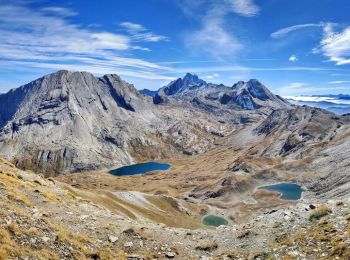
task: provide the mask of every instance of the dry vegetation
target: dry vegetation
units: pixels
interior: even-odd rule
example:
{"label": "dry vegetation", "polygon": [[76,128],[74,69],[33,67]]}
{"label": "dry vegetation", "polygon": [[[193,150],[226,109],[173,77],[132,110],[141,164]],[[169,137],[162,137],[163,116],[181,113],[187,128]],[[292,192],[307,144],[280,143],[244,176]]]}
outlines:
{"label": "dry vegetation", "polygon": [[[273,218],[268,215],[252,225],[240,225],[227,229],[173,229],[164,225],[155,224],[142,220],[138,225],[130,219],[146,216],[154,222],[164,222],[168,224],[190,225],[196,221],[192,213],[200,210],[189,203],[183,204],[171,197],[162,195],[144,195],[151,208],[144,208],[123,200],[107,191],[84,191],[50,180],[41,178],[34,174],[19,171],[9,163],[1,161],[0,166],[0,203],[0,260],[12,258],[45,259],[127,259],[132,255],[141,256],[145,259],[164,259],[168,256],[178,259],[187,259],[193,255],[193,259],[198,259],[198,255],[209,256],[213,259],[298,259],[350,259],[350,209],[348,201],[337,201],[332,204],[326,203],[317,207],[312,212],[303,210],[291,215],[290,225],[284,225],[286,221],[283,217],[278,221],[267,224]],[[244,206],[247,215],[254,211],[259,211],[257,203],[250,206]],[[153,207],[161,209],[164,214],[160,217],[156,212]],[[280,209],[280,213],[270,210],[279,217],[284,211]],[[255,198],[259,201],[264,198],[257,193]],[[275,206],[286,206],[276,202]],[[112,233],[116,238],[109,238]],[[268,238],[268,242],[260,243]],[[113,220],[107,221],[114,216]]]}
{"label": "dry vegetation", "polygon": [[322,205],[312,211],[309,216],[310,220],[319,219],[327,215],[333,211],[326,205]]}

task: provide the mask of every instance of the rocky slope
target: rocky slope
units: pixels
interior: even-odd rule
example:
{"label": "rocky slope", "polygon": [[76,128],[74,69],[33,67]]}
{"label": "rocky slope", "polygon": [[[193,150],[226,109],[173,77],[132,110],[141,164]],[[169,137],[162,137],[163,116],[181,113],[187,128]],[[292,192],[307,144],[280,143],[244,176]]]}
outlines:
{"label": "rocky slope", "polygon": [[275,111],[256,129],[257,133],[264,136],[264,141],[251,152],[263,156],[275,156],[279,155],[283,157],[300,161],[300,164],[303,168],[304,174],[309,171],[311,182],[308,188],[311,191],[318,197],[324,197],[329,198],[347,196],[348,194],[350,182],[349,168],[350,158],[350,142],[349,138],[350,132],[349,115],[339,116],[323,110],[304,106],[291,111]]}
{"label": "rocky slope", "polygon": [[[141,209],[150,210],[156,215],[161,216],[157,209],[148,208],[155,206],[162,207],[164,213],[178,212],[177,221],[185,221],[186,217],[178,210],[180,205],[187,210],[188,214],[197,214],[185,202],[167,204],[167,199],[150,204],[139,197],[128,196],[116,197],[111,193],[102,197],[96,193],[91,193],[90,198],[95,198],[92,202],[83,191],[50,179],[43,179],[37,174],[20,170],[7,161],[0,159],[0,194],[2,198],[0,210],[0,259],[121,259],[232,259],[348,259],[350,255],[350,200],[328,201],[323,204],[312,204],[301,201],[294,205],[277,207],[272,210],[265,210],[245,224],[232,224],[215,228],[195,226],[191,228],[178,228],[161,224],[163,219],[148,221],[149,212],[144,211],[142,215]],[[127,207],[131,200],[134,206],[131,212],[139,212],[137,220],[127,216],[122,207],[112,207],[110,201]],[[96,196],[101,198],[96,201]]]}
{"label": "rocky slope", "polygon": [[189,157],[175,158],[163,160],[172,165],[171,170],[164,172],[119,178],[105,173],[88,173],[83,176],[74,174],[61,177],[60,180],[69,183],[74,183],[84,188],[91,189],[102,186],[109,190],[125,190],[132,185],[132,190],[155,194],[165,194],[197,203],[213,206],[208,214],[223,214],[228,218],[233,217],[236,222],[244,222],[262,209],[284,204],[280,201],[275,200],[273,195],[256,193],[256,186],[282,182],[292,182],[301,185],[304,190],[303,197],[321,202],[326,199],[345,198],[349,195],[349,147],[350,125],[348,116],[338,116],[323,110],[307,107],[299,107],[293,110],[277,110],[261,122],[245,124],[223,137],[219,137],[216,141],[216,147],[204,153]]}
{"label": "rocky slope", "polygon": [[[160,108],[155,107],[149,97],[141,94],[131,85],[123,81],[117,75],[108,75],[98,78],[89,73],[79,72],[60,71],[45,76],[19,88],[0,95],[0,153],[23,168],[35,169],[48,174],[103,168],[108,168],[132,163],[139,159],[154,159],[170,156],[176,156],[184,152],[195,153],[204,151],[213,146],[214,137],[211,133],[222,133],[229,130],[227,126],[217,125],[217,119],[194,109],[185,109],[180,107]],[[192,121],[191,116],[197,118]]]}

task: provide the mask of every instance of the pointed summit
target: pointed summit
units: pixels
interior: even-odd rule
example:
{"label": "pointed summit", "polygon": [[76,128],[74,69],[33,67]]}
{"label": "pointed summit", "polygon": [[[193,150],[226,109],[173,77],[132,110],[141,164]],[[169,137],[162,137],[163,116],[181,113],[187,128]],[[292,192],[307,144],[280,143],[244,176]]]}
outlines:
{"label": "pointed summit", "polygon": [[232,94],[232,101],[238,105],[242,108],[251,110],[259,108],[265,106],[289,106],[288,102],[275,95],[265,86],[256,79],[251,79],[247,82],[239,81],[232,86],[233,93]]}
{"label": "pointed summit", "polygon": [[208,85],[206,81],[199,79],[197,75],[189,73],[187,73],[183,78],[179,78],[176,80],[171,82],[166,86],[160,89],[158,92],[154,97],[154,103],[157,104],[164,102],[167,99],[166,96],[175,96],[182,95],[190,91],[204,87]]}
{"label": "pointed summit", "polygon": [[208,83],[203,80],[198,78],[199,77],[195,74],[187,73],[182,80],[184,86],[188,87],[195,86],[206,86],[207,84]]}

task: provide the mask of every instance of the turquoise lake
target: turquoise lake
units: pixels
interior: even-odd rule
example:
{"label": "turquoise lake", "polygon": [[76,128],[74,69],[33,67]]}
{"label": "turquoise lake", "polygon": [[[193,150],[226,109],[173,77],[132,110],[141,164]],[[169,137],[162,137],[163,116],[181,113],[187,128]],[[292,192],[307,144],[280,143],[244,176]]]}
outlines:
{"label": "turquoise lake", "polygon": [[142,174],[154,171],[167,170],[171,167],[170,165],[165,163],[151,162],[145,162],[147,163],[142,163],[131,165],[121,167],[110,171],[111,174],[117,176],[122,176],[135,175]]}
{"label": "turquoise lake", "polygon": [[300,185],[293,183],[278,183],[280,184],[275,184],[271,185],[258,187],[258,189],[268,190],[273,191],[279,192],[282,194],[281,198],[287,200],[297,200],[301,198],[301,195],[303,191]]}
{"label": "turquoise lake", "polygon": [[208,225],[217,227],[221,225],[227,225],[228,223],[228,222],[225,218],[213,215],[208,215],[203,218],[202,222],[204,225]]}

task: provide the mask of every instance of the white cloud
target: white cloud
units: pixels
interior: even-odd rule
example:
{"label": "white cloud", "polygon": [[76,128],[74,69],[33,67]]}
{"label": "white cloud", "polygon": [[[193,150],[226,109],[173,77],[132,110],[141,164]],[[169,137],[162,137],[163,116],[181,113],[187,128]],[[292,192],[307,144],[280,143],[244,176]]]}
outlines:
{"label": "white cloud", "polygon": [[242,47],[241,43],[231,34],[223,28],[223,21],[220,19],[209,19],[204,22],[203,26],[200,30],[192,32],[186,38],[186,42],[187,47],[193,51],[201,50],[207,53],[216,58],[222,58],[227,56],[231,56],[239,51]]}
{"label": "white cloud", "polygon": [[348,80],[339,80],[335,81],[331,81],[327,83],[333,84],[337,84],[350,83],[350,81]]}
{"label": "white cloud", "polygon": [[137,41],[154,42],[165,41],[169,40],[168,37],[162,35],[158,35],[154,33],[147,30],[143,25],[130,22],[124,22],[120,23],[120,26],[126,29],[127,31],[131,36],[133,40]]}
{"label": "white cloud", "polygon": [[130,32],[141,32],[146,30],[142,25],[134,23],[128,22],[123,22],[119,24],[121,25],[120,26],[124,27],[126,29]]}
{"label": "white cloud", "polygon": [[[300,98],[296,98],[297,96],[313,94],[329,93],[330,92],[334,93],[348,90],[347,88],[343,87],[332,87],[332,89],[329,88],[329,86],[316,85],[312,85],[307,83],[297,82],[295,82],[281,87],[276,90],[279,94],[286,98],[292,98],[295,100],[303,100]],[[304,99],[304,101],[308,101],[308,100]],[[312,101],[311,98],[309,101]],[[323,100],[318,100],[321,101]]]}
{"label": "white cloud", "polygon": [[50,69],[60,69],[81,70],[104,74],[107,73],[114,73],[141,78],[170,79],[171,77],[164,76],[163,73],[171,70],[171,68],[136,58],[127,58],[121,56],[132,50],[150,50],[141,46],[137,46],[133,45],[134,39],[128,35],[119,34],[106,31],[102,31],[97,28],[85,27],[69,22],[66,18],[76,13],[66,8],[54,7],[50,7],[39,9],[33,9],[24,4],[19,4],[16,0],[16,4],[8,3],[9,4],[0,3],[0,53],[1,67],[16,66],[20,67]]}
{"label": "white cloud", "polygon": [[334,71],[343,71],[345,70],[333,67],[299,67],[295,66],[285,67],[272,67],[268,68],[262,67],[254,67],[234,66],[207,66],[203,67],[185,67],[173,69],[172,71],[169,71],[169,73],[185,73],[189,72],[189,71],[193,73],[208,72],[208,73],[213,72],[228,72],[226,71],[235,72],[242,72],[263,71],[311,71],[309,72],[316,71],[327,71],[325,72]]}
{"label": "white cloud", "polygon": [[350,26],[346,28],[341,32],[335,32],[334,29],[335,24],[328,23],[324,27],[324,31],[323,38],[320,43],[320,46],[314,49],[314,53],[321,53],[330,59],[329,60],[334,62],[338,65],[350,64]]}
{"label": "white cloud", "polygon": [[200,24],[200,28],[189,32],[184,36],[185,44],[191,52],[194,52],[200,55],[208,54],[217,59],[223,60],[227,58],[232,59],[233,56],[243,49],[243,45],[240,39],[236,36],[236,32],[232,31],[232,25],[227,18],[229,14],[235,13],[241,16],[250,17],[257,15],[260,10],[258,6],[254,4],[254,0],[223,0],[219,1],[215,0],[178,0],[179,6],[188,17],[197,20]]}
{"label": "white cloud", "polygon": [[337,104],[350,104],[350,102],[347,100],[342,100],[336,99],[338,98],[324,96],[324,97],[305,96],[304,96],[284,96],[284,98],[288,99],[292,99],[296,101],[313,102],[331,102]]}
{"label": "white cloud", "polygon": [[219,77],[220,75],[216,73],[213,73],[213,74],[205,76],[206,79],[214,79]]}
{"label": "white cloud", "polygon": [[296,55],[292,55],[289,57],[289,61],[294,62],[298,61],[298,59]]}
{"label": "white cloud", "polygon": [[40,10],[46,13],[57,15],[65,17],[75,16],[79,13],[73,11],[68,8],[56,6],[52,6],[48,7],[45,7]]}
{"label": "white cloud", "polygon": [[321,27],[325,26],[324,25],[323,23],[309,23],[307,24],[303,24],[295,25],[288,27],[283,28],[276,31],[270,34],[272,35],[269,35],[273,38],[281,38],[294,31],[306,28]]}
{"label": "white cloud", "polygon": [[310,85],[308,83],[300,82],[293,82],[283,86],[282,86],[276,90],[278,93],[284,97],[289,96],[296,95],[300,95],[313,92],[318,91],[323,88]]}
{"label": "white cloud", "polygon": [[249,17],[257,15],[260,9],[259,8],[257,5],[255,5],[253,0],[225,0],[231,5],[233,12],[234,12],[240,15]]}
{"label": "white cloud", "polygon": [[333,28],[339,24],[333,23],[315,23],[295,25],[281,29],[271,34],[271,38],[280,38],[287,35],[289,33],[304,28],[319,27],[323,27],[323,36],[319,46],[313,49],[313,53],[320,53],[327,57],[328,57],[329,61],[333,61],[337,65],[341,65],[350,64],[350,26],[346,27],[343,31],[339,32],[334,31],[336,30]]}
{"label": "white cloud", "polygon": [[306,83],[298,82],[294,82],[292,83],[291,83],[283,87],[282,88],[282,89],[289,90],[301,89],[306,87],[309,85]]}

